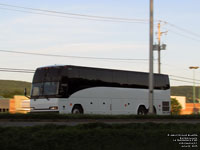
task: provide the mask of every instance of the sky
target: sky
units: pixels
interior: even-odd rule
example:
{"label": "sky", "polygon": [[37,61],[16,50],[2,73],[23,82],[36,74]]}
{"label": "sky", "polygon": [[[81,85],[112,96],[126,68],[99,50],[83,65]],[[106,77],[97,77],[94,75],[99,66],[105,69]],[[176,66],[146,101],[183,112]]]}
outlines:
{"label": "sky", "polygon": [[[149,56],[149,0],[69,0],[28,0],[0,0],[0,69],[1,68],[29,69],[34,70],[38,67],[52,65],[77,65],[94,67],[149,72],[149,64],[148,60]],[[190,66],[200,66],[199,62],[200,52],[200,8],[200,0],[154,0],[154,43],[157,43],[157,28],[158,20],[162,20],[161,25],[161,32],[167,32],[167,34],[162,34],[161,43],[167,44],[167,49],[161,52],[161,73],[170,75],[170,82],[172,86],[185,85],[192,85],[194,74],[196,80],[200,80],[200,74],[200,69],[194,70],[189,69]],[[83,17],[77,17],[64,14],[57,14],[1,5],[3,4],[52,11],[93,16],[136,19],[143,20],[142,22],[104,21],[107,19],[93,19],[89,20]],[[33,73],[13,73],[0,71],[0,79],[7,80],[19,80],[31,82],[33,77]],[[1,50],[48,54],[70,56],[100,58],[113,58],[111,59],[96,59],[68,57],[55,57],[9,53]],[[157,62],[157,53],[155,50],[154,55],[154,72],[158,73]],[[112,60],[117,58],[126,60]],[[200,81],[195,84],[200,85]]]}

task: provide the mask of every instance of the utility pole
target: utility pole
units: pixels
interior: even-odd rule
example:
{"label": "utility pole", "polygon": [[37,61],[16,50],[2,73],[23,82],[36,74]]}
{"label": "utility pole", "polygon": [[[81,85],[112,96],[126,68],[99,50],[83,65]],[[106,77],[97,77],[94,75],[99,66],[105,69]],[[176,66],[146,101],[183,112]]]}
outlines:
{"label": "utility pole", "polygon": [[154,82],[153,73],[153,0],[150,0],[150,34],[149,49],[150,47],[149,52],[149,112],[147,113],[152,114],[153,114],[153,93],[154,87],[153,80]]}
{"label": "utility pole", "polygon": [[167,30],[166,32],[162,32],[160,31],[161,25],[160,21],[158,24],[158,30],[157,34],[158,44],[154,45],[154,48],[153,49],[158,51],[158,72],[160,75],[161,71],[161,50],[165,50],[166,48],[166,44],[162,44],[161,46],[161,42],[159,41],[161,41],[161,37],[163,33],[167,33]]}
{"label": "utility pole", "polygon": [[189,69],[193,69],[193,105],[194,109],[193,107],[193,113],[196,114],[197,112],[195,105],[196,97],[196,91],[195,86],[196,88],[195,81],[195,69],[198,69],[200,67],[196,66],[193,66],[189,67]]}
{"label": "utility pole", "polygon": [[160,54],[160,38],[161,34],[160,29],[160,21],[158,24],[158,72],[160,75],[161,71],[161,67]]}

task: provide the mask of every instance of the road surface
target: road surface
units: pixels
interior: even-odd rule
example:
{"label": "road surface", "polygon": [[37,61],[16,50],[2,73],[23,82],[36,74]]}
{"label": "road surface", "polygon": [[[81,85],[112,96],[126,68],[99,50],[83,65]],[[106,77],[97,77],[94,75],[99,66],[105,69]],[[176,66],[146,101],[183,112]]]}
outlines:
{"label": "road surface", "polygon": [[94,123],[98,123],[115,124],[119,124],[138,123],[163,123],[165,124],[170,123],[183,124],[181,123],[192,124],[200,124],[200,119],[95,119],[75,119],[57,120],[50,120],[46,119],[36,120],[20,120],[18,119],[14,120],[4,119],[0,119],[0,127],[13,127],[11,126],[22,127],[31,126],[46,125],[51,124],[56,125],[60,125],[75,126],[81,124]]}

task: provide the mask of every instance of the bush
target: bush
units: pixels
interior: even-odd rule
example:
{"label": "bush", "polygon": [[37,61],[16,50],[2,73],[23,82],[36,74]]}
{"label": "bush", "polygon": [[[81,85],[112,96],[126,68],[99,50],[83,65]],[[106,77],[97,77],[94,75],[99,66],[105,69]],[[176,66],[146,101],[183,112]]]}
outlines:
{"label": "bush", "polygon": [[172,98],[171,101],[171,114],[174,115],[179,115],[182,108],[182,107],[178,101],[176,99]]}

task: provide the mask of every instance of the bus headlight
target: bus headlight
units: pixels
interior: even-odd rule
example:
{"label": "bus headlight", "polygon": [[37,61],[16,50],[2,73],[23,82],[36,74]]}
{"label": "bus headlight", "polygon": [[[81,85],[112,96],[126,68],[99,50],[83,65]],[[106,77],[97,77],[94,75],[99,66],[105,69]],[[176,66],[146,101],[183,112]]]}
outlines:
{"label": "bus headlight", "polygon": [[30,111],[34,110],[36,108],[34,107],[30,107]]}
{"label": "bus headlight", "polygon": [[52,106],[48,108],[51,110],[58,110],[58,106]]}

